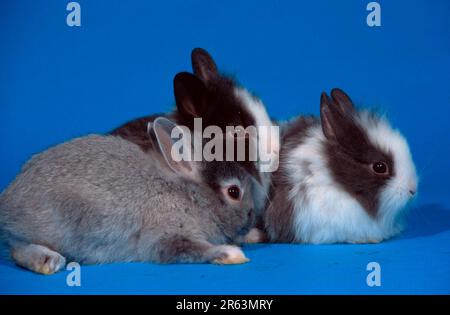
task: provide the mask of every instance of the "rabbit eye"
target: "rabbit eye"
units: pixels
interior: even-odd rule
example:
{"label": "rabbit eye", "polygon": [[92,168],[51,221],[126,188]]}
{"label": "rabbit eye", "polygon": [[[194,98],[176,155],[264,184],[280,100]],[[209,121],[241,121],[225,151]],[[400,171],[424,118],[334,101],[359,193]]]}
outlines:
{"label": "rabbit eye", "polygon": [[238,186],[234,185],[232,186],[230,186],[227,190],[228,195],[231,199],[236,200],[240,200],[241,194],[240,188]]}
{"label": "rabbit eye", "polygon": [[381,161],[379,161],[372,164],[372,168],[373,170],[376,174],[385,175],[388,173],[388,167],[386,163]]}

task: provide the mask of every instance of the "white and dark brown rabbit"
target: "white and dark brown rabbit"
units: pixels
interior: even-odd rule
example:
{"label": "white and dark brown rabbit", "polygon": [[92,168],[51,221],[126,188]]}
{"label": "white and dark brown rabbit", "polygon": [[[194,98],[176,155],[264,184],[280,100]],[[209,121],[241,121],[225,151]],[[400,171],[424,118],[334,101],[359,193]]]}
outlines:
{"label": "white and dark brown rabbit", "polygon": [[11,250],[12,259],[19,265],[39,273],[51,274],[61,269],[65,264],[66,259],[88,264],[137,261],[165,263],[182,262],[211,262],[219,264],[236,264],[248,261],[241,249],[231,243],[248,232],[254,220],[253,201],[249,192],[251,183],[249,174],[235,162],[175,162],[171,157],[172,139],[169,132],[176,126],[166,118],[156,118],[151,130],[156,140],[155,149],[144,152],[135,144],[116,136],[106,136],[92,135],[75,139],[49,149],[35,156],[23,167],[22,171],[0,196],[0,234]]}
{"label": "white and dark brown rabbit", "polygon": [[193,129],[194,125],[194,118],[201,118],[203,128],[210,126],[217,126],[224,130],[228,126],[241,126],[245,128],[249,126],[273,126],[262,102],[243,87],[238,85],[233,79],[220,73],[215,62],[209,53],[201,48],[195,48],[191,54],[192,67],[195,74],[180,72],[174,78],[173,83],[176,108],[173,112],[166,114],[157,114],[135,119],[115,129],[111,133],[138,144],[143,150],[147,150],[152,144],[147,135],[147,129],[148,123],[153,121],[156,117],[164,115],[176,123]]}
{"label": "white and dark brown rabbit", "polygon": [[401,230],[401,215],[404,208],[417,191],[417,178],[415,168],[406,139],[382,117],[368,111],[355,109],[351,100],[342,90],[333,89],[330,97],[323,93],[321,97],[320,119],[313,117],[300,117],[287,124],[283,133],[279,169],[273,175],[270,203],[267,208],[264,217],[266,229],[271,241],[276,242],[331,243],[339,242],[360,243],[376,243],[393,236]]}
{"label": "white and dark brown rabbit", "polygon": [[[202,118],[203,129],[209,126],[219,126],[224,132],[227,126],[240,126],[245,129],[250,126],[261,127],[273,125],[261,100],[254,96],[243,87],[238,85],[233,79],[220,73],[214,60],[206,50],[197,47],[191,54],[192,67],[194,74],[183,72],[177,74],[173,81],[176,109],[171,113],[164,115],[178,124],[193,129],[194,125],[194,118]],[[147,134],[147,126],[160,114],[134,119],[110,132],[138,145],[145,151],[152,147],[152,143]],[[261,214],[266,201],[270,184],[270,173],[261,172],[261,161],[251,162],[247,154],[247,159],[237,162],[242,166],[258,180],[254,180],[252,187],[256,212]],[[267,170],[278,167],[279,139],[278,133],[258,133],[257,148],[260,157],[263,151],[268,158],[266,162],[273,165],[266,165]],[[255,229],[249,236],[248,242],[260,242],[262,235]],[[248,143],[245,152],[249,152]]]}

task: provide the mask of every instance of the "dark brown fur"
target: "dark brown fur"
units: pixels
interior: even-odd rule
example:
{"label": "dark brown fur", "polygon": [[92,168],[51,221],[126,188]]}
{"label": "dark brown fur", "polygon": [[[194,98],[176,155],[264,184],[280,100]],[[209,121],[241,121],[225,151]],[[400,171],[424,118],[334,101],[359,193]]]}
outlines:
{"label": "dark brown fur", "polygon": [[161,114],[157,114],[148,116],[135,119],[126,123],[122,125],[110,132],[110,134],[119,136],[127,140],[136,144],[144,151],[148,151],[152,146],[152,142],[147,131],[148,125],[149,122],[153,122],[158,116],[165,116],[170,119],[172,118],[173,114],[167,114],[169,115]]}
{"label": "dark brown fur", "polygon": [[[360,202],[369,215],[376,217],[379,199],[379,194],[388,179],[394,175],[394,162],[391,152],[383,152],[371,143],[366,133],[357,121],[356,117],[358,114],[354,108],[351,100],[342,90],[334,89],[331,93],[332,99],[327,96],[322,96],[321,103],[321,109],[322,127],[328,140],[325,147],[325,152],[331,172],[337,183]],[[390,172],[385,175],[379,175],[374,173],[372,169],[372,164],[378,161],[382,161],[386,163]],[[324,117],[327,122],[324,124]]]}
{"label": "dark brown fur", "polygon": [[[304,141],[307,130],[313,126],[319,123],[318,119],[310,116],[308,117],[299,117],[290,123],[282,136],[282,144],[280,154],[280,166],[278,170],[272,174],[272,183],[269,195],[269,203],[264,215],[265,228],[269,234],[271,241],[288,243],[295,241],[295,233],[292,226],[294,218],[294,206],[289,197],[289,191],[291,187],[288,181],[286,170],[286,163],[290,152]],[[307,191],[307,187],[303,187],[302,196],[306,199]],[[301,167],[309,169],[309,165],[298,165]]]}
{"label": "dark brown fur", "polygon": [[[272,174],[272,186],[270,192],[270,198],[264,216],[265,227],[272,241],[279,242],[292,242],[301,240],[295,240],[294,221],[294,204],[289,198],[289,192],[292,187],[289,182],[286,167],[286,163],[290,153],[304,142],[305,138],[308,134],[308,130],[320,124],[326,139],[323,154],[327,158],[328,168],[336,184],[355,198],[371,216],[376,217],[379,203],[379,195],[387,180],[393,176],[395,167],[392,154],[388,152],[384,152],[372,144],[363,128],[359,125],[358,118],[359,113],[355,109],[351,100],[342,90],[334,89],[331,93],[331,98],[324,93],[321,98],[321,115],[320,119],[310,116],[300,117],[289,123],[283,131],[281,144],[280,159],[280,168]],[[384,175],[376,174],[372,169],[372,164],[381,160],[388,165],[389,173]],[[308,163],[301,163],[297,166],[303,169],[305,176],[314,176]],[[296,198],[308,198],[308,187],[302,184]],[[377,120],[375,114],[372,119]]]}
{"label": "dark brown fur", "polygon": [[[176,110],[172,113],[147,116],[133,120],[113,130],[111,134],[119,136],[136,144],[145,151],[149,150],[152,146],[152,142],[147,133],[147,124],[159,116],[166,116],[177,124],[194,130],[194,118],[202,118],[202,125],[203,129],[209,126],[218,126],[225,132],[226,126],[239,126],[246,127],[255,125],[254,118],[246,110],[240,99],[236,97],[235,92],[237,84],[230,78],[220,74],[211,56],[202,49],[194,49],[192,53],[192,62],[195,75],[185,72],[178,73],[174,79],[174,94],[176,102]],[[246,141],[246,160],[237,162],[254,176],[258,177],[258,173],[254,162],[249,160],[249,141]],[[224,137],[223,150],[224,154],[223,158],[225,161],[226,153],[225,138]],[[235,161],[237,152],[235,143]]]}

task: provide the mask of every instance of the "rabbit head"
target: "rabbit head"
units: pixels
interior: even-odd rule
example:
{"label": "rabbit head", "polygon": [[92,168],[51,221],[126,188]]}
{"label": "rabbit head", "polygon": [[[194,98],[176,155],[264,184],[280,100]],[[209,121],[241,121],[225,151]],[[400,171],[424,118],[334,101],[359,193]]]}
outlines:
{"label": "rabbit head", "polygon": [[[230,136],[238,138],[240,132],[250,126],[259,127],[271,127],[272,123],[262,102],[229,77],[219,73],[216,64],[210,54],[202,48],[196,48],[191,53],[192,65],[194,74],[183,72],[177,74],[174,79],[174,92],[177,109],[174,117],[178,124],[188,126],[191,130],[194,126],[194,118],[202,118],[202,127],[217,126],[226,134],[228,126],[237,128],[231,131]],[[260,157],[263,150],[273,152],[277,157],[279,146],[278,134],[260,133],[255,143]],[[259,163],[252,163],[248,157],[249,148],[254,142],[246,140],[246,158],[239,163],[259,180]],[[278,163],[277,159],[273,157],[269,160]],[[272,147],[266,149],[267,144]]]}
{"label": "rabbit head", "polygon": [[149,130],[152,139],[159,150],[164,164],[169,168],[171,172],[195,184],[192,193],[196,202],[208,208],[208,211],[212,212],[215,222],[226,236],[231,239],[239,235],[245,234],[254,224],[254,216],[253,202],[251,194],[251,175],[236,162],[220,161],[195,161],[191,159],[184,159],[174,147],[178,141],[185,141],[183,149],[192,148],[190,140],[186,141],[186,133],[190,129],[183,129],[164,117],[157,117]]}
{"label": "rabbit head", "polygon": [[342,90],[333,89],[330,96],[324,93],[321,97],[320,120],[313,117],[301,117],[287,126],[282,141],[283,145],[280,155],[280,168],[273,176],[273,187],[271,202],[265,213],[265,223],[272,240],[299,242],[324,243],[343,242],[378,242],[394,235],[401,230],[401,211],[415,195],[418,181],[415,168],[406,139],[382,117],[366,110],[356,110],[351,100]]}

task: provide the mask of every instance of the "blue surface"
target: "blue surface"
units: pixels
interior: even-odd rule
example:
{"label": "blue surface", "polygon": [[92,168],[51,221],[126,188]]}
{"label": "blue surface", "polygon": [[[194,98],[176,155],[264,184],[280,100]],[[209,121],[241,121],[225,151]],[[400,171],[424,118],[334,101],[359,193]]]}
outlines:
{"label": "blue surface", "polygon": [[[177,71],[190,70],[189,54],[192,48],[199,46],[209,50],[223,70],[238,77],[241,82],[264,100],[271,115],[277,118],[286,118],[301,113],[318,113],[320,92],[336,86],[344,89],[357,103],[380,108],[408,138],[421,179],[418,198],[411,211],[408,228],[401,236],[379,245],[257,245],[244,248],[252,261],[243,266],[122,264],[82,267],[82,287],[68,287],[65,280],[67,271],[51,276],[40,276],[18,268],[5,258],[0,259],[0,293],[302,293],[450,293],[450,140],[450,1],[382,1],[382,27],[370,29],[366,24],[366,1],[199,1],[132,1],[80,1],[82,12],[82,26],[70,28],[66,24],[66,1],[14,1],[0,3],[0,170],[0,189],[4,189],[31,154],[73,137],[93,132],[105,132],[134,117],[171,109],[173,103],[172,78]],[[382,270],[382,287],[371,288],[366,285],[366,264],[372,261],[380,263]]]}

